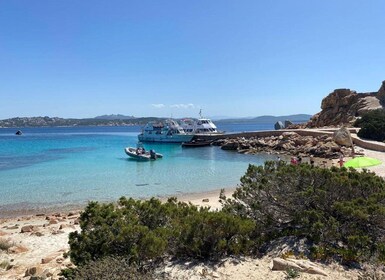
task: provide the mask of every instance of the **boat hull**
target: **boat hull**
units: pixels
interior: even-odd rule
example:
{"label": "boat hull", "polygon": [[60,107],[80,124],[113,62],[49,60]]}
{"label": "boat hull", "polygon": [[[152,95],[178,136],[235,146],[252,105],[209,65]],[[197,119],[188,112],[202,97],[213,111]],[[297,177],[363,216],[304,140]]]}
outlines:
{"label": "boat hull", "polygon": [[138,137],[139,141],[144,142],[154,142],[173,143],[178,143],[187,142],[191,141],[194,136],[195,135],[181,134],[168,135],[150,134],[145,135],[141,133]]}
{"label": "boat hull", "polygon": [[184,142],[180,145],[183,147],[187,148],[202,147],[210,146],[212,142],[213,141],[193,141],[191,142]]}

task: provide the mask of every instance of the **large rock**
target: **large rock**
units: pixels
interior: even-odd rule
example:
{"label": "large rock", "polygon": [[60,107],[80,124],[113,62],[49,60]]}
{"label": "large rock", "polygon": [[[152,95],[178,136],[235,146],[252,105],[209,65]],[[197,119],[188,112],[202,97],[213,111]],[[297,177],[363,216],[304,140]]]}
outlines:
{"label": "large rock", "polygon": [[328,275],[320,268],[315,264],[309,261],[305,260],[286,259],[278,258],[274,258],[273,261],[273,265],[272,270],[285,271],[288,269],[293,269],[298,271],[301,272],[312,274],[316,274],[326,276]]}
{"label": "large rock", "polygon": [[385,80],[384,82],[383,80],[382,85],[379,90],[378,93],[378,98],[383,106],[385,106]]}
{"label": "large rock", "polygon": [[353,146],[351,135],[349,131],[346,127],[341,127],[341,128],[335,131],[333,135],[333,141],[340,145],[352,147],[350,146]]}
{"label": "large rock", "polygon": [[349,126],[353,124],[356,119],[369,111],[382,108],[385,103],[385,80],[378,92],[358,93],[355,91],[348,89],[337,89],[335,90],[322,100],[321,107],[322,111],[314,115],[306,126],[310,127],[339,126],[343,124]]}
{"label": "large rock", "polygon": [[281,121],[277,121],[274,125],[275,130],[284,129],[285,128],[282,122]]}
{"label": "large rock", "polygon": [[34,226],[30,225],[25,225],[27,226],[23,226],[21,229],[21,233],[31,232],[34,231],[35,227],[34,229]]}
{"label": "large rock", "polygon": [[237,150],[239,145],[237,142],[228,142],[224,144],[221,147],[221,149],[226,150]]}
{"label": "large rock", "polygon": [[292,125],[294,124],[289,120],[285,120],[284,125],[285,128],[287,128]]}

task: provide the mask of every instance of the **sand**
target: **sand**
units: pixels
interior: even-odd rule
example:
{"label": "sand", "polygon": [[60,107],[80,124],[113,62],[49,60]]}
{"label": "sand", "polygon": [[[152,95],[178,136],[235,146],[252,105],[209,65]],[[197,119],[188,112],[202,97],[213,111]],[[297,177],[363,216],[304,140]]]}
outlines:
{"label": "sand", "polygon": [[[54,215],[21,215],[15,218],[0,219],[0,240],[10,242],[13,246],[10,252],[0,250],[0,264],[8,264],[13,267],[7,270],[0,268],[0,279],[30,279],[26,276],[26,271],[36,268],[38,273],[51,276],[47,279],[59,279],[58,273],[64,268],[72,266],[69,259],[63,257],[63,253],[68,251],[68,233],[80,229],[77,220],[79,216],[79,210],[72,213],[58,213]],[[272,271],[273,258],[280,254],[259,258],[245,258],[241,259],[231,258],[224,259],[220,264],[188,263],[178,264],[168,263],[164,269],[172,279],[234,279],[240,280],[257,279],[285,279],[286,275],[284,271]],[[340,265],[336,264],[323,265],[318,263],[314,264],[328,276],[301,273],[300,279],[358,279],[362,271],[355,269],[348,270]],[[212,209],[220,209],[219,196],[219,190],[195,194],[179,195],[177,199],[200,206],[208,206]],[[381,165],[366,168],[385,178],[385,153],[358,148],[359,152],[382,161]],[[33,231],[21,233],[23,226],[34,226]],[[225,192],[228,197],[236,188],[229,188]],[[338,160],[334,160],[328,163],[338,166]]]}

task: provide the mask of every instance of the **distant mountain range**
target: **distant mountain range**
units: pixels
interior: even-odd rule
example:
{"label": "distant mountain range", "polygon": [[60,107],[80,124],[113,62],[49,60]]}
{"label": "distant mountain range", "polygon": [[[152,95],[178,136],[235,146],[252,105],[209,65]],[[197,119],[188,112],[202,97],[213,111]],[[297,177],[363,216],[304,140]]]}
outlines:
{"label": "distant mountain range", "polygon": [[103,115],[95,117],[94,119],[111,120],[120,120],[135,119],[135,117],[133,116],[127,116],[119,114],[112,114],[110,115]]}
{"label": "distant mountain range", "polygon": [[[118,114],[116,115],[104,115],[93,118],[87,118],[81,119],[69,118],[69,119],[54,117],[19,117],[1,120],[0,121],[0,128],[13,127],[19,128],[24,127],[38,127],[71,126],[120,126],[143,125],[150,121],[159,120],[163,120],[166,118],[144,117],[137,118],[133,116],[127,116]],[[215,123],[221,124],[240,123],[274,123],[278,121],[282,121],[289,120],[295,123],[306,122],[310,119],[311,115],[303,114],[296,114],[298,115],[278,116],[263,116],[252,118],[238,118],[215,120]]]}
{"label": "distant mountain range", "polygon": [[240,118],[222,119],[216,121],[216,123],[274,123],[278,121],[282,121],[288,120],[295,123],[305,122],[309,121],[312,116],[313,115],[303,114],[294,114],[296,115],[275,116],[266,115],[257,117],[244,118]]}

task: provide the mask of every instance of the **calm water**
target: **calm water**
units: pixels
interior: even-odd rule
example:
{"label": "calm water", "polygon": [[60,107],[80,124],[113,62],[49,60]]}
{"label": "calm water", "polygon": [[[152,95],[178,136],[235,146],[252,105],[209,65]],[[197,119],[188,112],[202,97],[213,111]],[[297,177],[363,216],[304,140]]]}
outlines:
{"label": "calm water", "polygon": [[[249,163],[260,164],[273,156],[263,155],[242,155],[235,152],[223,151],[219,147],[183,148],[176,144],[145,144],[146,149],[154,149],[165,156],[161,159],[149,162],[137,162],[128,158],[123,149],[128,146],[135,146],[140,127],[77,127],[71,128],[57,127],[55,128],[23,128],[23,136],[14,136],[16,129],[0,129],[0,209],[32,209],[42,204],[54,206],[62,206],[68,204],[82,204],[90,200],[114,201],[121,196],[131,196],[136,198],[198,192],[236,186],[239,182],[240,177],[244,174]],[[249,125],[245,126],[233,125],[219,126],[219,129],[230,132],[272,129],[272,124],[265,125]]]}

